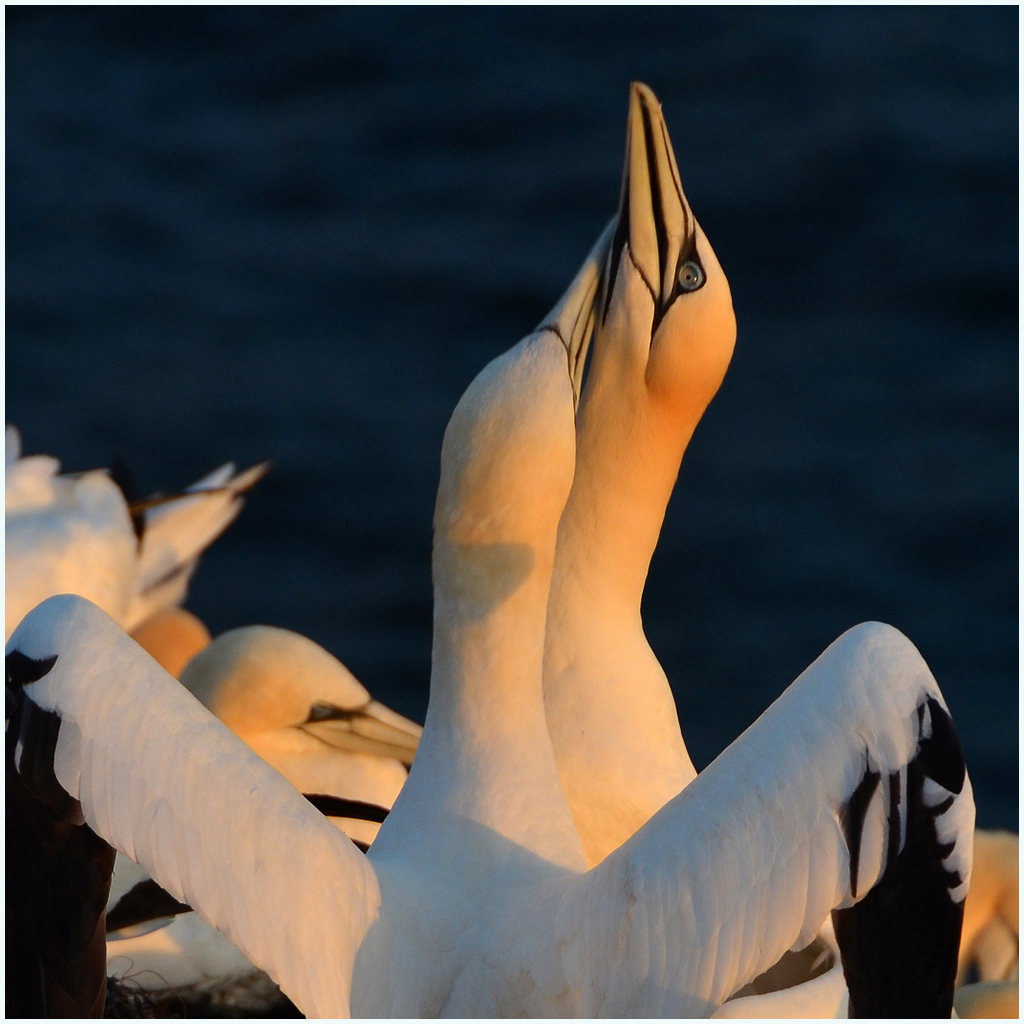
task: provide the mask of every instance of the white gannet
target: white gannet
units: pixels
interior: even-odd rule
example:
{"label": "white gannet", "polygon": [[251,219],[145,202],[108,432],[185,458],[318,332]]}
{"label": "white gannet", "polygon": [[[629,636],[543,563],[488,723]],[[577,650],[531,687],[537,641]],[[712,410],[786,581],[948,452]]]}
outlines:
{"label": "white gannet", "polygon": [[[694,777],[667,680],[644,635],[639,609],[647,572],[685,447],[726,372],[737,330],[727,280],[686,199],[660,105],[646,85],[632,86],[624,178],[615,243],[605,269],[589,372],[577,419],[577,464],[572,490],[561,522],[548,615],[544,679],[546,708],[561,777],[591,865],[620,845]],[[815,1010],[831,1014],[846,996],[837,955],[831,969],[807,984],[755,998],[756,988],[720,1009],[719,1016],[791,1016]],[[763,984],[791,986],[801,978],[791,953]],[[1007,927],[994,920],[989,930],[1002,936]],[[966,941],[971,917],[970,902],[964,924]],[[830,932],[823,943],[837,953]],[[810,946],[803,967],[812,965]]]}
{"label": "white gannet", "polygon": [[[635,82],[631,88],[624,173],[617,226],[602,278],[589,371],[578,410],[576,468],[570,495],[561,519],[548,610],[544,672],[546,711],[560,777],[591,866],[622,844],[697,775],[685,746],[670,685],[644,634],[640,609],[647,573],[685,449],[702,414],[720,386],[734,350],[736,324],[728,282],[685,197],[661,106],[648,86]],[[719,1015],[740,1017],[834,1015],[847,998],[840,959],[831,928],[799,955],[791,954],[720,1009]]]}
{"label": "white gannet", "polygon": [[973,832],[973,800],[958,740],[940,691],[916,649],[893,628],[869,623],[843,634],[733,745],[618,849],[589,871],[561,788],[544,716],[542,669],[546,608],[558,522],[573,477],[574,441],[572,371],[580,341],[573,329],[597,282],[594,253],[553,320],[484,369],[461,397],[444,435],[433,556],[435,605],[430,704],[416,763],[373,847],[365,858],[281,777],[186,692],[96,607],[78,596],[53,597],[28,615],[8,642],[8,764],[24,790],[61,821],[84,822],[225,933],[274,978],[307,1016],[705,1016],[791,949],[811,943],[832,909],[855,1014],[949,1016]]}
{"label": "white gannet", "polygon": [[973,970],[979,982],[1017,982],[1019,955],[1019,836],[1006,831],[978,829],[975,835],[975,848],[970,895],[965,906],[958,978],[958,985],[965,982]]}
{"label": "white gannet", "polygon": [[[181,683],[237,735],[304,794],[331,796],[390,809],[404,784],[423,728],[377,701],[339,660],[310,639],[288,630],[266,626],[247,626],[225,632],[190,661],[181,676]],[[378,823],[334,814],[349,837],[368,846],[376,838]]]}
{"label": "white gannet", "polygon": [[[311,640],[287,629],[250,625],[225,632],[192,659],[180,676],[185,687],[363,849],[371,844],[406,779],[422,728],[374,699],[341,662]],[[118,854],[107,909],[107,973],[151,993],[173,990],[184,997],[210,996],[223,1004],[264,1009],[276,995],[276,986],[220,933],[209,927],[193,912],[175,913],[174,901],[155,885],[137,865]]]}
{"label": "white gannet", "polygon": [[79,474],[60,474],[60,462],[46,455],[22,457],[18,430],[8,424],[5,436],[5,640],[29,609],[55,593],[77,593],[93,601],[130,632],[155,613],[181,603],[201,552],[231,523],[245,502],[240,495],[264,475],[269,464],[261,464],[237,475],[232,464],[222,466],[177,495],[130,502],[114,477],[122,477],[102,469]]}
{"label": "white gannet", "polygon": [[139,626],[131,630],[130,634],[164,669],[177,678],[194,655],[211,643],[212,637],[205,624],[195,615],[183,608],[173,606],[156,612],[150,616]]}
{"label": "white gannet", "polygon": [[[561,522],[548,612],[544,680],[546,706],[559,772],[591,865],[619,846],[694,777],[667,679],[644,635],[639,609],[647,572],[684,451],[699,420],[722,381],[733,351],[736,328],[728,282],[686,199],[660,106],[650,89],[638,82],[632,86],[621,202],[614,244],[604,271],[590,367],[577,418],[577,465],[571,493]],[[831,970],[809,983],[755,999],[750,994],[721,1008],[720,1016],[792,1016],[816,1009],[830,1014],[846,996],[837,955]],[[984,979],[1002,977],[1003,964],[1016,960],[1016,916],[1012,928],[996,914],[973,914],[967,903],[963,941],[993,962]],[[776,970],[762,982],[777,987],[801,979],[790,953],[787,973]],[[987,837],[979,834],[981,860],[989,861]],[[822,938],[835,953],[834,938],[828,931]],[[986,868],[976,861],[974,879]]]}
{"label": "white gannet", "polygon": [[625,166],[618,222],[604,271],[589,369],[578,412],[576,472],[560,525],[548,613],[544,671],[545,706],[560,776],[590,864],[600,863],[696,776],[679,727],[674,699],[665,675],[644,634],[639,608],[647,574],[684,451],[697,423],[721,383],[732,354],[736,331],[729,284],[684,195],[660,105],[646,85],[631,86]]}

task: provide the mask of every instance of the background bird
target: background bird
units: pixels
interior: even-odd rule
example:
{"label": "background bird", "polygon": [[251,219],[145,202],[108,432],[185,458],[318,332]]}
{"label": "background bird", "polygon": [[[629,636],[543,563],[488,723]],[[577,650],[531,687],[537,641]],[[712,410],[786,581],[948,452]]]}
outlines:
{"label": "background bird", "polygon": [[[254,625],[227,631],[194,657],[181,673],[182,684],[251,748],[277,770],[364,850],[371,844],[406,779],[422,728],[377,703],[342,664],[313,642],[291,631]],[[202,1000],[240,1012],[264,1012],[279,1005],[279,988],[224,937],[186,907],[185,912],[136,865],[118,854],[108,906],[107,959],[109,974],[139,990],[190,1001]]]}
{"label": "background bird", "polygon": [[[129,632],[182,603],[201,552],[235,519],[245,502],[241,495],[263,477],[269,466],[264,463],[237,474],[233,464],[226,464],[177,494],[140,499],[126,467],[115,463],[114,471],[96,470],[80,474],[59,474],[60,464],[53,456],[23,456],[17,428],[6,426],[5,545],[5,638],[29,610],[47,597],[60,593],[78,593],[96,602]],[[163,623],[151,625],[153,643],[164,630]]]}

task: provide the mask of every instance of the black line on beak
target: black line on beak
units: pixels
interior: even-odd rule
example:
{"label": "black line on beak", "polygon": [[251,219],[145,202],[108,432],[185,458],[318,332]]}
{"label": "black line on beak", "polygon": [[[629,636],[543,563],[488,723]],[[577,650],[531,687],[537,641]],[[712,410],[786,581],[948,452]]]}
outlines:
{"label": "black line on beak", "polygon": [[[693,234],[690,213],[688,205],[683,195],[681,184],[676,173],[672,173],[672,181],[678,196],[685,220],[684,236],[691,237]],[[659,124],[660,132],[667,152],[671,154],[673,152],[664,122],[663,120]],[[675,161],[670,161],[670,170],[673,166]]]}
{"label": "black line on beak", "polygon": [[603,281],[604,292],[602,306],[603,306],[601,320],[605,322],[609,311],[612,294],[623,252],[629,236],[630,208],[629,199],[630,179],[627,161],[620,203],[618,219],[607,261]]}
{"label": "black line on beak", "polygon": [[[645,153],[647,164],[653,216],[657,242],[659,265],[659,277],[657,283],[657,290],[660,295],[665,289],[665,277],[667,258],[667,242],[658,163],[653,140],[653,129],[649,108],[642,102],[641,109],[645,142]],[[652,337],[664,312],[664,303],[660,300],[655,303],[654,319],[652,325]]]}

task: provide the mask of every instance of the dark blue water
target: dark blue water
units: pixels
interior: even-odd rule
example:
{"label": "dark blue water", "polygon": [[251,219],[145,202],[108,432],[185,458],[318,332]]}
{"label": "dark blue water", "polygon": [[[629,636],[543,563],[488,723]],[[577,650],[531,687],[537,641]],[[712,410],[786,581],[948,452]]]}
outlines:
{"label": "dark blue water", "polygon": [[372,10],[367,9],[7,8],[7,417],[22,428],[27,449],[58,454],[70,470],[127,458],[145,488],[182,486],[220,461],[274,459],[277,467],[200,569],[188,603],[217,631],[256,620],[298,629],[331,649],[384,701],[417,718],[425,712],[430,643],[430,523],[443,425],[460,393],[480,367],[530,329],[558,297],[617,202],[629,80],[645,79],[662,99],[687,193],[731,280],[740,330],[731,371],[688,450],[645,596],[644,623],[674,685],[687,740],[699,766],[713,758],[839,633],[862,619],[889,620],[913,638],[935,671],[962,734],[982,825],[1018,826],[1017,425],[1017,18],[1016,8]]}

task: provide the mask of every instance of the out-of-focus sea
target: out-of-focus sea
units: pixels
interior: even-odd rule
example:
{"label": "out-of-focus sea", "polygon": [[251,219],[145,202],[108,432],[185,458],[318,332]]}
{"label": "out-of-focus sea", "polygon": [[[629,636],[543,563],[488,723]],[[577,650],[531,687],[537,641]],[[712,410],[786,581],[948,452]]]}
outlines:
{"label": "out-of-focus sea", "polygon": [[216,631],[255,621],[295,628],[329,648],[388,705],[421,720],[427,704],[431,638],[430,527],[442,429],[459,395],[481,366],[532,328],[561,293],[617,203],[629,80],[646,80],[662,100],[687,194],[731,281],[740,332],[732,366],[685,457],[644,600],[644,625],[674,687],[685,735],[699,768],[720,752],[842,631],[866,618],[893,622],[917,644],[940,682],[961,733],[982,825],[1018,828],[1017,419],[1018,359],[1018,13],[1016,8],[444,8],[7,8],[7,419],[21,427],[27,452],[51,452],[76,471],[126,457],[144,489],[178,488],[224,460],[276,462],[238,521],[204,558],[187,603]]}

